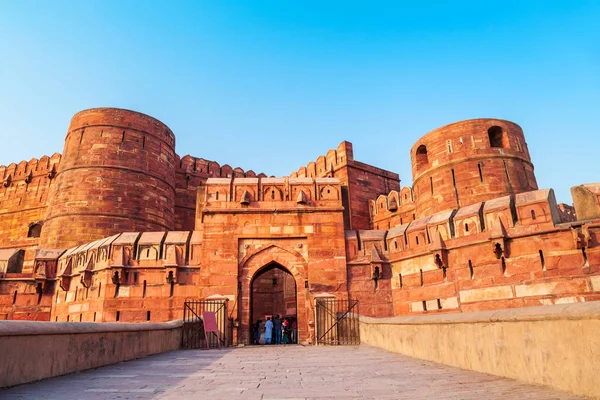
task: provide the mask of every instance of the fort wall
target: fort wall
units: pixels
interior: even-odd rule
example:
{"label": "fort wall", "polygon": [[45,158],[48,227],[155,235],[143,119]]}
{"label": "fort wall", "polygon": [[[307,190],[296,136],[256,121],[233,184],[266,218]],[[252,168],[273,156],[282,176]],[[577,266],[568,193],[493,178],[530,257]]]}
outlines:
{"label": "fort wall", "polygon": [[40,233],[46,213],[50,190],[55,182],[56,173],[60,165],[61,157],[58,153],[50,157],[44,156],[40,158],[0,167],[0,236],[2,240],[0,244],[0,249],[20,249],[24,251],[24,262],[17,272],[30,272],[33,267],[33,260],[36,248],[39,242]]}
{"label": "fort wall", "polygon": [[[404,315],[475,311],[600,300],[600,251],[597,244],[600,227],[596,222],[561,222],[553,190],[539,190],[501,197],[455,210],[449,210],[425,217],[388,230],[372,231],[359,231],[354,234],[346,234],[347,261],[353,273],[349,279],[350,294],[357,298],[357,292],[371,292],[370,305],[385,304],[391,293],[393,300],[393,311],[390,315]],[[364,277],[372,277],[366,282],[355,282],[354,277],[360,269]],[[372,278],[375,266],[380,267],[380,279],[376,286]],[[383,315],[380,308],[369,315]],[[361,310],[370,310],[361,303]]]}
{"label": "fort wall", "polygon": [[600,324],[600,301],[584,304],[567,304],[462,314],[387,318],[361,318],[361,342],[412,357],[540,385],[544,385],[593,398],[600,396],[600,386],[596,383],[600,367],[595,357],[589,355],[600,352],[600,339],[597,334]]}
{"label": "fort wall", "polygon": [[211,161],[187,155],[180,157],[176,155],[176,176],[175,216],[175,230],[193,230],[195,227],[195,217],[198,187],[205,185],[207,179],[212,177],[217,178],[221,178],[267,177],[264,173],[257,174],[251,170],[245,171],[239,167],[233,168],[226,164],[222,166],[215,161]]}
{"label": "fort wall", "polygon": [[0,321],[0,352],[4,360],[0,365],[0,388],[21,384],[80,371],[178,349],[181,344],[181,321],[158,324],[101,324],[35,323],[24,321]]}
{"label": "fort wall", "polygon": [[345,216],[345,229],[369,229],[370,225],[369,212],[369,201],[374,199],[380,194],[386,194],[393,190],[400,190],[398,174],[388,171],[354,160],[352,143],[344,141],[334,150],[329,150],[325,156],[319,156],[315,162],[311,162],[305,167],[299,168],[297,172],[293,172],[289,177],[334,177],[340,180],[343,187],[343,204],[346,209]]}

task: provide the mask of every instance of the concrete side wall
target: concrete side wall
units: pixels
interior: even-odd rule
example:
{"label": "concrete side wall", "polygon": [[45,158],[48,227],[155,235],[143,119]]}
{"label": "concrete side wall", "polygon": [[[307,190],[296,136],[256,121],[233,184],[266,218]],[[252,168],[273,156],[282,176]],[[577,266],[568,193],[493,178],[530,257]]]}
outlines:
{"label": "concrete side wall", "polygon": [[600,353],[600,301],[580,304],[546,306],[471,313],[378,319],[361,317],[361,342],[409,356],[480,372],[516,379],[530,383],[540,384],[582,395],[600,397],[600,386],[597,381],[600,371],[600,364],[596,356]]}
{"label": "concrete side wall", "polygon": [[0,352],[2,359],[0,366],[0,387],[7,387],[88,369],[174,350],[180,348],[181,340],[181,321],[156,324],[81,323],[32,322],[28,321],[0,321]]}

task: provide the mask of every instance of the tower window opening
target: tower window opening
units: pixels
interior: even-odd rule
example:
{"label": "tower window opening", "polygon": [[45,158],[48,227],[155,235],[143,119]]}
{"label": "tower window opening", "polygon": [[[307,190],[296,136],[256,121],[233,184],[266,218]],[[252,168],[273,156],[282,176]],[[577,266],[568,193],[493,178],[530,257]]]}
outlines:
{"label": "tower window opening", "polygon": [[588,258],[587,255],[585,247],[582,247],[581,249],[584,262],[584,266],[589,266]]}
{"label": "tower window opening", "polygon": [[172,282],[171,280],[170,287],[170,297],[172,298],[174,295],[174,288],[175,284],[174,279]]}
{"label": "tower window opening", "polygon": [[536,220],[536,215],[535,210],[531,210],[531,218],[532,220]]}
{"label": "tower window opening", "polygon": [[403,287],[403,280],[401,272],[399,275],[399,288],[402,289]]}
{"label": "tower window opening", "polygon": [[507,270],[506,266],[506,262],[504,257],[502,257],[501,260],[502,273],[505,274],[506,274]]}
{"label": "tower window opening", "polygon": [[101,282],[99,283],[98,292],[98,298],[100,298],[101,294]]}
{"label": "tower window opening", "polygon": [[441,310],[442,309],[441,300],[442,299],[437,299],[437,304],[438,310]]}
{"label": "tower window opening", "polygon": [[15,290],[13,295],[13,299],[12,304],[14,305],[16,304],[18,292]]}
{"label": "tower window opening", "polygon": [[471,260],[468,260],[469,274],[470,272],[470,279],[473,280],[474,278],[474,271],[473,267],[472,262]]}
{"label": "tower window opening", "polygon": [[27,237],[32,238],[39,238],[41,234],[42,225],[40,223],[36,223],[34,224],[33,224],[29,227]]}
{"label": "tower window opening", "polygon": [[426,312],[427,312],[427,305],[425,300],[423,300],[422,303],[423,311]]}
{"label": "tower window opening", "polygon": [[469,227],[468,223],[465,223],[465,232],[469,232]]}
{"label": "tower window opening", "polygon": [[434,194],[433,181],[431,176],[430,179],[430,185],[431,193],[432,195]]}
{"label": "tower window opening", "polygon": [[219,200],[219,193],[217,190],[215,197],[216,200]]}
{"label": "tower window opening", "polygon": [[421,268],[420,271],[420,286],[424,286],[423,270]]}
{"label": "tower window opening", "polygon": [[397,241],[394,241],[394,247],[396,251],[398,248],[398,246]]}
{"label": "tower window opening", "polygon": [[143,282],[143,290],[142,297],[145,298],[146,296],[147,282],[145,279]]}
{"label": "tower window opening", "polygon": [[273,189],[271,192],[271,199],[275,199],[275,192]]}
{"label": "tower window opening", "polygon": [[446,145],[447,143],[447,151],[449,154],[453,153],[452,141],[449,139],[448,138]]}
{"label": "tower window opening", "polygon": [[116,311],[116,321],[118,322],[120,319],[120,311]]}
{"label": "tower window opening", "polygon": [[416,245],[419,245],[419,238],[417,235],[415,238]]}
{"label": "tower window opening", "polygon": [[481,163],[478,163],[478,168],[480,183],[483,183],[483,179],[482,168]]}
{"label": "tower window opening", "polygon": [[428,164],[428,158],[427,149],[425,145],[421,145],[417,148],[415,156],[416,160],[416,165],[418,169],[422,168]]}
{"label": "tower window opening", "polygon": [[147,311],[147,321],[150,321],[151,319],[151,311]]}
{"label": "tower window opening", "polygon": [[508,142],[508,138],[506,132],[499,126],[493,126],[488,129],[488,135],[491,148],[509,148]]}

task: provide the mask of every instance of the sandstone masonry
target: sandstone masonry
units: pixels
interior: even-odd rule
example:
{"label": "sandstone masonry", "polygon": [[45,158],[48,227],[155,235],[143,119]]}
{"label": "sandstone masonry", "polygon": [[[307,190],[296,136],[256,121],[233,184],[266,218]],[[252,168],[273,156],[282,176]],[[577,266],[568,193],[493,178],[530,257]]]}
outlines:
{"label": "sandstone masonry", "polygon": [[[414,186],[401,188],[399,175],[354,160],[352,144],[345,142],[284,178],[276,178],[187,155],[180,158],[175,152],[175,135],[165,124],[144,114],[126,110],[101,108],[82,111],[74,116],[68,130],[63,154],[0,167],[0,319],[126,322],[165,321],[182,318],[185,298],[228,298],[233,342],[250,343],[251,322],[274,307],[297,318],[300,342],[314,342],[314,299],[319,296],[359,299],[361,314],[379,317],[464,312],[600,300],[600,183],[573,187],[574,205],[557,204],[552,189],[539,189],[523,131],[513,122],[491,119],[463,121],[434,130],[418,140],[410,151]],[[265,292],[280,283],[278,304]]]}

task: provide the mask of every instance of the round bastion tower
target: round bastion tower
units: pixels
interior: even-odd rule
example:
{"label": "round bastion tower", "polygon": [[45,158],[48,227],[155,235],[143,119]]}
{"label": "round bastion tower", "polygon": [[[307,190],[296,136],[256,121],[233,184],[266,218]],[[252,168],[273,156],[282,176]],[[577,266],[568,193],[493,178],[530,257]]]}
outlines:
{"label": "round bastion tower", "polygon": [[133,111],[111,108],[96,108],[79,112],[72,118],[66,138],[60,166],[53,191],[50,195],[47,213],[40,239],[40,248],[68,248],[125,231],[151,231],[172,230],[174,225],[175,167],[175,137],[171,130],[163,123],[149,116]]}
{"label": "round bastion tower", "polygon": [[518,125],[508,121],[493,119],[474,119],[455,123],[433,130],[418,140],[411,150],[413,189],[415,197],[417,218],[450,209],[456,209],[472,204],[503,196],[538,189],[533,166],[522,129]]}

